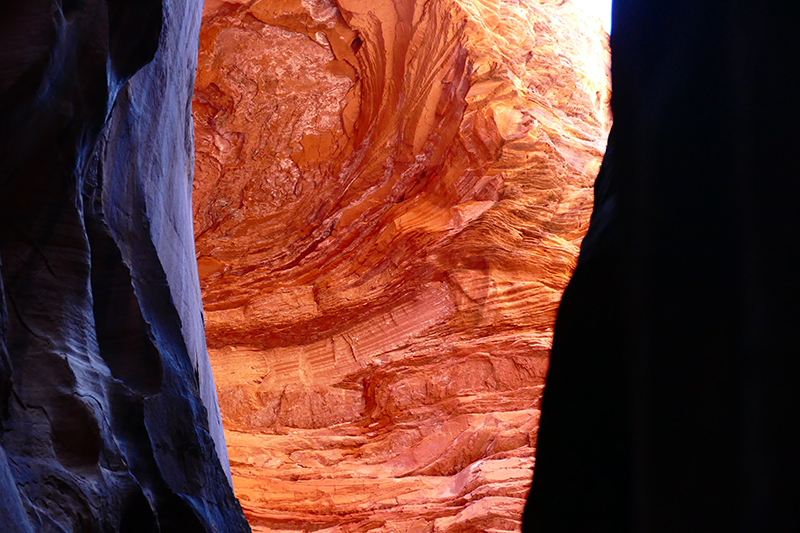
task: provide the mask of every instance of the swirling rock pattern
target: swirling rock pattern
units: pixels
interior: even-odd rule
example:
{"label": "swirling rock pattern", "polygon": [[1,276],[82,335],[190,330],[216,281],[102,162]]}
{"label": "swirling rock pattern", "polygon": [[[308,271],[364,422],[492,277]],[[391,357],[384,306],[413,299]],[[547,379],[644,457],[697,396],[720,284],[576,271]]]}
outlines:
{"label": "swirling rock pattern", "polygon": [[35,0],[0,3],[0,308],[0,529],[3,533],[176,532],[243,532],[249,529],[230,486],[220,417],[202,332],[201,307],[189,209],[193,151],[190,108],[202,3],[153,0]]}
{"label": "swirling rock pattern", "polygon": [[528,0],[257,0],[253,2],[206,2],[195,95],[196,175],[193,195],[196,242],[210,356],[218,387],[235,488],[254,531],[329,531],[440,532],[517,531],[533,467],[539,407],[557,303],[573,268],[592,207],[592,183],[600,164],[610,121],[607,39],[598,21],[585,20],[570,3]]}

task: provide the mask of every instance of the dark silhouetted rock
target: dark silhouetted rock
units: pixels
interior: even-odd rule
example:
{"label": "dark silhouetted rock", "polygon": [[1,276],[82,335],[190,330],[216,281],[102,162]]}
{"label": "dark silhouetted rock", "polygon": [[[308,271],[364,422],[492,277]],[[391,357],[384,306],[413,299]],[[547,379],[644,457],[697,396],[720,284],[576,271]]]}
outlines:
{"label": "dark silhouetted rock", "polygon": [[152,0],[33,0],[0,3],[0,360],[0,531],[6,533],[93,532],[241,532],[250,531],[232,492],[216,396],[206,353],[190,211],[193,148],[191,102],[202,3]]}
{"label": "dark silhouetted rock", "polygon": [[795,425],[800,418],[798,331],[800,327],[800,220],[797,151],[800,144],[800,107],[796,79],[800,58],[797,34],[800,6],[795,2],[687,2],[615,0],[612,42],[614,127],[596,191],[597,204],[578,264],[559,311],[542,412],[536,470],[526,511],[525,532],[767,532],[800,530],[800,439]]}

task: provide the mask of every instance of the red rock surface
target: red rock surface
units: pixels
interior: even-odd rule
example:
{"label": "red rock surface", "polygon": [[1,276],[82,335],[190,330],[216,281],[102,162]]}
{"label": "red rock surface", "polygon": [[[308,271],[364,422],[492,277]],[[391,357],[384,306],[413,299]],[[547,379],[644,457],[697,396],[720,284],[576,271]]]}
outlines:
{"label": "red rock surface", "polygon": [[517,531],[534,461],[538,411],[557,303],[573,268],[592,206],[592,182],[600,163],[609,124],[608,48],[599,21],[585,20],[570,3],[527,0],[339,0],[206,2],[194,106],[196,146],[194,220],[208,343],[226,431],[234,487],[254,531],[319,531],[448,532]]}

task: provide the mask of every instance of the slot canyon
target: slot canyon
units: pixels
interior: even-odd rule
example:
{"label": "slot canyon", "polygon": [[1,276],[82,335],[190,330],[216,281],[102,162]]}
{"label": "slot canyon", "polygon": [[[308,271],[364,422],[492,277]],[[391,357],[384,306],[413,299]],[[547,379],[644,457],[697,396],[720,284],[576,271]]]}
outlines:
{"label": "slot canyon", "polygon": [[593,188],[610,128],[610,47],[601,23],[561,0],[211,0],[17,0],[0,3],[0,532],[5,533],[256,533],[293,531],[403,533],[518,532],[532,475],[541,400],[558,302],[573,270],[592,210]]}
{"label": "slot canyon", "polygon": [[797,334],[800,317],[800,222],[797,147],[800,143],[798,2],[615,0],[612,37],[568,0],[7,0],[0,2],[0,533],[572,533],[777,532],[800,530],[800,457]]}
{"label": "slot canyon", "polygon": [[601,162],[610,123],[609,48],[600,22],[583,15],[568,2],[531,0],[243,0],[205,3],[193,108],[196,150],[192,208],[209,354],[216,381],[235,490],[254,533],[285,531],[436,533],[518,532],[534,463],[540,403],[557,306],[575,264],[592,208],[592,186]]}

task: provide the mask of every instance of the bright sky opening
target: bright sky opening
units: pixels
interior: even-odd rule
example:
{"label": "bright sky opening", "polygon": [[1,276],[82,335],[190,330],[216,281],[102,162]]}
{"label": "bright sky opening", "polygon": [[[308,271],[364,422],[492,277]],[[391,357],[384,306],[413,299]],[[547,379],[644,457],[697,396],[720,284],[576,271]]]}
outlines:
{"label": "bright sky opening", "polygon": [[611,8],[612,0],[572,0],[572,3],[585,12],[590,15],[601,19],[606,30],[610,33],[611,29]]}

